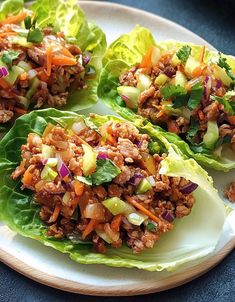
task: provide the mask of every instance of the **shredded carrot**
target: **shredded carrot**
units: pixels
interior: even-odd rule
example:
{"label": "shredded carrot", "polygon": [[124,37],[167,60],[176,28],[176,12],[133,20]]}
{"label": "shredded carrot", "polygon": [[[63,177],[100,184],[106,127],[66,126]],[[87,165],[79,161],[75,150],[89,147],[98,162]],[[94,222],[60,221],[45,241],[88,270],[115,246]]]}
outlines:
{"label": "shredded carrot", "polygon": [[79,181],[75,180],[74,183],[74,187],[76,195],[81,196],[83,194],[84,188],[84,184]]}
{"label": "shredded carrot", "polygon": [[194,77],[198,77],[202,75],[204,68],[204,66],[200,65],[199,66],[195,68],[192,72],[192,76]]}
{"label": "shredded carrot", "polygon": [[153,49],[153,47],[151,46],[145,55],[142,59],[141,63],[139,64],[139,68],[146,68],[151,67],[152,63],[151,64],[151,60]]}
{"label": "shredded carrot", "polygon": [[233,116],[228,116],[228,121],[233,125],[235,125],[235,115]]}
{"label": "shredded carrot", "polygon": [[178,65],[177,67],[178,71],[182,72],[183,74],[184,72],[184,67],[182,65]]}
{"label": "shredded carrot", "polygon": [[52,48],[50,47],[48,47],[46,51],[46,59],[47,69],[46,74],[49,78],[51,74],[52,58]]}
{"label": "shredded carrot", "polygon": [[43,67],[44,70],[39,71],[37,72],[38,76],[38,77],[41,81],[46,82],[50,79],[49,78],[47,74],[47,73]]}
{"label": "shredded carrot", "polygon": [[61,209],[59,204],[57,204],[54,209],[53,213],[48,222],[48,223],[52,223],[56,221],[59,215]]}
{"label": "shredded carrot", "polygon": [[0,34],[0,38],[6,38],[4,37],[19,35],[15,32],[3,32],[1,33]]}
{"label": "shredded carrot", "polygon": [[0,86],[4,89],[10,89],[11,86],[10,85],[4,78],[0,78]]}
{"label": "shredded carrot", "polygon": [[61,50],[62,54],[65,56],[69,57],[74,58],[74,57],[71,53],[67,48],[63,47]]}
{"label": "shredded carrot", "polygon": [[200,53],[200,60],[199,58],[200,63],[203,63],[203,61],[205,53],[205,46],[202,46]]}
{"label": "shredded carrot", "polygon": [[121,223],[122,221],[122,216],[123,215],[119,214],[115,216],[114,217],[111,223],[111,229],[115,232],[119,232]]}
{"label": "shredded carrot", "polygon": [[25,81],[23,80],[27,80],[28,76],[29,75],[25,72],[20,75],[20,80]]}
{"label": "shredded carrot", "polygon": [[22,11],[24,12],[20,12],[18,15],[12,16],[10,16],[6,18],[0,22],[0,25],[11,24],[15,24],[19,23],[24,20],[27,15],[27,12],[26,11]]}
{"label": "shredded carrot", "polygon": [[18,114],[19,115],[23,115],[27,113],[27,110],[17,107],[14,107],[14,112]]}
{"label": "shredded carrot", "polygon": [[31,185],[33,181],[33,174],[27,170],[26,170],[23,176],[22,181],[23,185],[28,186],[26,185]]}
{"label": "shredded carrot", "polygon": [[83,232],[82,237],[83,240],[93,231],[98,223],[99,222],[95,219],[91,219],[90,221]]}
{"label": "shredded carrot", "polygon": [[52,57],[52,65],[58,66],[65,65],[76,65],[77,63],[77,62],[75,58],[71,58],[66,56],[60,56],[56,55]]}
{"label": "shredded carrot", "polygon": [[164,221],[163,221],[148,210],[147,209],[132,198],[130,196],[126,196],[126,200],[136,208],[153,220],[154,222],[158,223],[160,229],[163,229],[165,225],[168,229],[172,229],[173,225]]}

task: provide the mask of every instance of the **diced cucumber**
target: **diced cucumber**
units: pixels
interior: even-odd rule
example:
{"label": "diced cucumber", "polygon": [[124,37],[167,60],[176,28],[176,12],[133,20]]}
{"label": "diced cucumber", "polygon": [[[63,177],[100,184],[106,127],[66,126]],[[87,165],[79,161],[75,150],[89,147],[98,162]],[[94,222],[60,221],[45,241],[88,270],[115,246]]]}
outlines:
{"label": "diced cucumber", "polygon": [[117,197],[113,197],[108,199],[107,199],[103,201],[103,205],[114,215],[123,214],[127,215],[131,213],[135,213],[136,212],[135,208],[126,202]]}
{"label": "diced cucumber", "polygon": [[138,98],[140,94],[140,90],[138,88],[129,86],[119,86],[117,89],[118,94],[120,95],[125,102],[127,107],[133,109],[137,109],[138,107]]}
{"label": "diced cucumber", "polygon": [[152,188],[152,187],[149,181],[145,178],[139,183],[139,184],[135,192],[137,194],[143,194],[145,193]]}
{"label": "diced cucumber", "polygon": [[47,159],[52,157],[53,153],[53,149],[52,147],[45,144],[42,144],[42,155],[43,159]]}
{"label": "diced cucumber", "polygon": [[175,66],[176,66],[181,64],[181,61],[176,54],[177,53],[175,53],[172,58],[171,61],[172,65]]}
{"label": "diced cucumber", "polygon": [[186,62],[185,66],[185,70],[184,68],[186,74],[189,78],[193,78],[193,75],[192,74],[195,68],[199,67],[201,64],[200,62],[196,60],[192,57],[189,57]]}
{"label": "diced cucumber", "polygon": [[163,74],[158,75],[155,80],[154,83],[155,85],[160,86],[164,85],[167,81],[169,78],[166,76],[168,75],[166,75],[162,73]]}
{"label": "diced cucumber", "polygon": [[219,130],[218,126],[217,121],[208,121],[207,126],[207,131],[203,138],[203,142],[206,147],[210,149],[213,149],[215,144],[219,137]]}
{"label": "diced cucumber", "polygon": [[44,180],[48,181],[52,181],[57,177],[58,173],[51,168],[47,166],[44,166],[44,167],[41,173],[41,179]]}
{"label": "diced cucumber", "polygon": [[151,81],[150,77],[147,75],[140,73],[142,74],[139,74],[137,83],[137,87],[140,91],[141,92],[148,89],[150,86],[152,82]]}
{"label": "diced cucumber", "polygon": [[185,87],[185,86],[187,83],[188,82],[186,77],[181,71],[177,71],[174,79],[174,85],[178,85],[184,87]]}
{"label": "diced cucumber", "polygon": [[213,71],[216,78],[220,79],[223,83],[225,85],[229,87],[231,85],[232,81],[233,80],[229,77],[224,69],[217,65],[214,65]]}
{"label": "diced cucumber", "polygon": [[32,66],[30,64],[23,61],[21,61],[16,65],[19,67],[25,70],[26,72],[32,69]]}
{"label": "diced cucumber", "polygon": [[131,213],[127,215],[127,218],[130,223],[134,225],[140,226],[148,217],[147,216],[136,212],[137,213]]}
{"label": "diced cucumber", "polygon": [[37,89],[39,86],[41,82],[37,77],[33,79],[32,82],[31,86],[27,93],[26,94],[26,98],[31,99],[34,94],[35,94]]}
{"label": "diced cucumber", "polygon": [[53,167],[55,167],[57,165],[58,161],[58,159],[56,158],[48,158],[46,164],[46,166]]}
{"label": "diced cucumber", "polygon": [[12,66],[12,69],[11,70],[7,69],[9,70],[9,75],[4,78],[11,86],[13,86],[20,75],[20,74],[24,73],[24,70],[21,68],[17,66]]}
{"label": "diced cucumber", "polygon": [[92,148],[93,147],[88,146],[84,144],[82,144],[82,147],[84,152],[83,159],[83,163],[82,167],[83,173],[85,176],[91,175],[96,169],[96,163],[97,153],[94,152]]}
{"label": "diced cucumber", "polygon": [[29,42],[28,42],[26,37],[16,36],[12,36],[10,39],[10,40],[12,44],[17,44],[23,47],[29,48],[32,47],[33,44]]}

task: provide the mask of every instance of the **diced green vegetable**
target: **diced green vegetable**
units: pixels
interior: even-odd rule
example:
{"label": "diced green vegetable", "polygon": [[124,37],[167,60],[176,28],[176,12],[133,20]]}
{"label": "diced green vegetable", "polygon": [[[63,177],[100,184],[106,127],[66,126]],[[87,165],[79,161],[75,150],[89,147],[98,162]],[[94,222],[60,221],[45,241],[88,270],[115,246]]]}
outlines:
{"label": "diced green vegetable", "polygon": [[92,185],[92,180],[90,178],[82,176],[74,176],[74,179],[79,181],[87,185],[91,185],[90,186]]}
{"label": "diced green vegetable", "polygon": [[151,85],[152,82],[151,81],[150,77],[147,75],[143,74],[139,74],[138,80],[137,83],[137,87],[139,90],[141,92],[148,89]]}
{"label": "diced green vegetable", "polygon": [[171,61],[172,65],[175,66],[182,64],[181,63],[181,61],[178,57],[176,53],[175,53],[172,58]]}
{"label": "diced green vegetable", "polygon": [[48,181],[52,181],[57,177],[58,173],[48,166],[44,166],[44,167],[41,173],[41,179],[44,180]]}
{"label": "diced green vegetable", "polygon": [[89,145],[82,144],[83,149],[84,153],[83,158],[83,162],[82,169],[85,176],[91,175],[96,169],[96,163],[97,153],[94,152],[92,148],[93,147],[87,146]]}
{"label": "diced green vegetable", "polygon": [[46,166],[53,167],[55,167],[57,165],[58,161],[58,159],[56,158],[48,158],[46,164]]}
{"label": "diced green vegetable", "polygon": [[141,194],[145,193],[152,188],[152,187],[149,181],[145,178],[139,183],[139,184],[135,192],[137,194]]}
{"label": "diced green vegetable", "polygon": [[7,50],[9,51],[4,50],[1,59],[3,63],[4,63],[11,69],[13,61],[13,60],[17,59],[20,53],[16,51],[12,50]]}
{"label": "diced green vegetable", "polygon": [[190,78],[193,78],[193,75],[192,74],[194,69],[200,66],[201,65],[199,61],[195,60],[193,57],[189,57],[186,62],[185,67],[185,71],[186,75]]}
{"label": "diced green vegetable", "polygon": [[23,69],[17,66],[13,66],[11,70],[9,70],[9,74],[6,78],[5,76],[5,79],[11,86],[13,86],[18,78],[24,71]]}
{"label": "diced green vegetable", "polygon": [[131,213],[127,215],[127,218],[130,223],[134,225],[140,226],[147,218],[147,216],[141,214],[136,212],[137,213]]}
{"label": "diced green vegetable", "polygon": [[140,90],[139,89],[135,87],[125,86],[120,86],[116,88],[118,93],[122,98],[125,102],[128,108],[135,109],[139,108],[138,107],[138,98],[140,94]]}
{"label": "diced green vegetable", "polygon": [[43,159],[47,159],[52,157],[53,153],[53,151],[52,147],[45,144],[42,144],[42,155]]}
{"label": "diced green vegetable", "polygon": [[26,98],[31,99],[32,97],[36,92],[36,91],[38,88],[41,82],[37,77],[33,79],[32,82],[32,83],[30,88],[26,94]]}
{"label": "diced green vegetable", "polygon": [[185,87],[185,86],[187,83],[188,82],[186,77],[182,72],[178,71],[177,70],[174,80],[174,84],[177,85],[184,87]]}
{"label": "diced green vegetable", "polygon": [[114,215],[123,214],[127,215],[136,212],[135,208],[126,202],[117,197],[113,197],[108,199],[107,199],[103,201],[103,205]]}
{"label": "diced green vegetable", "polygon": [[154,83],[155,85],[160,86],[164,85],[167,81],[169,78],[166,76],[168,75],[166,75],[162,73],[163,74],[158,75],[155,80]]}
{"label": "diced green vegetable", "polygon": [[149,231],[155,231],[157,227],[157,225],[156,224],[152,222],[148,222],[146,225],[146,229]]}
{"label": "diced green vegetable", "polygon": [[10,39],[11,43],[14,44],[20,45],[20,46],[28,48],[32,47],[32,43],[28,42],[26,37],[16,36],[12,36]]}
{"label": "diced green vegetable", "polygon": [[177,51],[176,55],[180,61],[184,64],[186,63],[191,53],[191,47],[188,45],[184,45]]}
{"label": "diced green vegetable", "polygon": [[23,61],[21,61],[16,65],[19,67],[25,70],[26,72],[32,69],[32,66],[30,64]]}
{"label": "diced green vegetable", "polygon": [[203,142],[206,147],[210,149],[213,149],[217,140],[218,140],[219,136],[219,129],[217,123],[217,121],[208,121],[207,126],[207,131],[203,138]]}

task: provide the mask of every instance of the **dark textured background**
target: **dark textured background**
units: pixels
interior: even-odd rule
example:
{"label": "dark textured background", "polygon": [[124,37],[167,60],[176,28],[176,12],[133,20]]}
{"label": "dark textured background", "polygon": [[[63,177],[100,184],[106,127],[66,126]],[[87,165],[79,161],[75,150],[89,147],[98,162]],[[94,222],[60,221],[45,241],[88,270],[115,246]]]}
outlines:
{"label": "dark textured background", "polygon": [[[123,302],[139,302],[144,300],[146,302],[188,302],[186,301],[195,302],[230,302],[235,301],[235,251],[233,251],[224,261],[215,268],[203,276],[183,286],[165,292],[148,295],[143,297],[113,298],[90,297],[67,293],[41,285],[22,276],[4,265],[0,263],[0,302],[13,302],[17,301],[24,302],[28,302],[73,301],[88,302],[92,301],[97,302],[117,302],[121,300]],[[186,27],[202,37],[218,49],[226,53],[235,55],[235,1],[231,0],[203,0],[146,0],[142,1],[134,0],[123,0],[119,1],[108,1],[124,4],[143,9],[170,19]]]}

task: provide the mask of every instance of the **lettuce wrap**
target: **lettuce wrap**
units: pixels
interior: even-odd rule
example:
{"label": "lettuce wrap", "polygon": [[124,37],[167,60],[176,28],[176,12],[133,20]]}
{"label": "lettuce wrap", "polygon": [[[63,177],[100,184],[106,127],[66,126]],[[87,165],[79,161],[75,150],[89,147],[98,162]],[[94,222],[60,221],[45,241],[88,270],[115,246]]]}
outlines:
{"label": "lettuce wrap", "polygon": [[154,143],[156,153],[167,152],[167,156],[161,163],[160,173],[177,177],[183,177],[199,187],[192,193],[196,200],[190,215],[181,219],[177,219],[171,232],[165,233],[153,248],[136,255],[125,245],[120,248],[113,248],[109,246],[105,254],[95,253],[89,241],[72,241],[68,239],[61,240],[46,236],[47,227],[41,220],[39,216],[39,206],[34,201],[32,191],[27,189],[21,190],[21,180],[12,180],[11,174],[19,164],[21,156],[20,147],[24,144],[29,133],[42,134],[49,123],[56,125],[60,124],[64,127],[70,127],[74,122],[83,120],[88,125],[94,129],[101,126],[108,121],[115,121],[124,122],[121,118],[110,116],[103,116],[93,115],[89,118],[70,112],[47,109],[32,112],[17,119],[13,127],[0,142],[0,218],[10,229],[23,236],[35,239],[63,253],[67,253],[74,261],[85,264],[103,264],[118,267],[133,267],[151,271],[174,270],[184,263],[206,256],[213,251],[221,233],[225,218],[225,208],[214,187],[211,177],[198,165],[194,159],[184,159],[178,155],[178,146],[170,144],[164,134],[147,123],[144,127],[138,119],[134,123],[141,133],[149,134]]}
{"label": "lettuce wrap", "polygon": [[[202,140],[198,120],[191,115],[198,108],[200,100],[208,91],[208,82],[208,79],[211,85],[211,78],[207,76],[205,80],[201,80],[202,76],[198,76],[197,83],[191,75],[188,83],[181,66],[190,73],[193,65],[199,74],[203,72],[200,68],[201,55],[205,65],[210,63],[216,71],[217,78],[215,86],[219,89],[229,89],[223,97],[212,96],[213,100],[223,110],[223,118],[227,119],[222,127],[229,125],[230,133],[234,133],[234,81],[235,61],[234,57],[211,51],[204,47],[190,43],[171,41],[156,42],[148,29],[137,26],[130,33],[122,35],[107,48],[103,61],[104,67],[101,73],[98,89],[98,96],[109,107],[123,117],[131,121],[141,120],[143,125],[147,124],[170,142],[177,146],[182,155],[194,159],[202,165],[217,170],[228,171],[235,167],[235,156],[232,150],[233,134],[222,136],[216,122],[217,116],[213,116],[213,122],[209,121]],[[152,78],[148,73],[148,60],[158,61],[161,54],[167,54],[173,52],[174,69],[178,66],[177,76],[171,74],[172,70],[168,68],[168,76],[162,73],[156,78],[154,84],[164,97],[161,108],[161,112],[154,107],[160,104],[151,103],[154,115],[145,110],[140,111],[140,97],[146,92],[150,92]],[[175,121],[178,117],[186,119],[191,126],[188,130],[178,135]],[[156,117],[159,112],[166,116],[174,119],[173,130],[169,130],[169,126]],[[132,72],[135,76],[133,84],[128,79]],[[192,88],[189,93],[185,91],[190,83]],[[141,81],[138,71],[143,72]],[[199,141],[194,140],[197,134]],[[125,84],[120,84],[121,80]],[[125,82],[130,82],[129,86]],[[208,112],[212,110],[208,107]],[[135,82],[137,78],[137,87]]]}
{"label": "lettuce wrap", "polygon": [[[17,90],[18,94],[12,98],[20,108],[18,115],[17,110],[14,116],[23,114],[23,111],[28,111],[42,107],[59,107],[63,110],[68,110],[77,111],[93,106],[97,101],[97,90],[98,80],[102,64],[102,59],[106,46],[106,40],[105,35],[99,27],[93,23],[88,22],[83,12],[75,0],[64,1],[60,0],[50,1],[42,0],[34,2],[30,7],[24,8],[24,0],[8,0],[3,2],[0,7],[0,24],[2,23],[1,31],[4,33],[5,28],[8,23],[12,27],[13,35],[11,42],[16,44],[15,53],[9,48],[2,54],[7,56],[4,62],[5,66],[1,60],[1,66],[4,65],[11,79],[1,79],[10,82],[10,90]],[[39,86],[39,80],[43,83],[42,90],[48,88],[49,96],[58,96],[58,99],[51,102],[46,93],[41,98],[45,97],[42,103],[38,103],[39,95],[35,95]],[[19,78],[22,79],[21,73],[25,70],[23,79],[29,79],[30,83],[25,85],[25,90],[21,89]],[[3,129],[10,123],[10,118],[1,119]],[[18,53],[18,49],[27,57],[20,60],[20,53]],[[45,67],[48,61],[51,55],[51,67]],[[13,73],[20,73],[12,80],[13,74],[11,71],[13,63]],[[31,67],[33,73],[27,77],[27,73]],[[67,99],[63,102],[59,101],[63,98],[63,92]],[[52,54],[47,54],[51,44],[51,48]],[[29,55],[30,47],[34,47],[32,53]],[[7,107],[8,113],[11,114],[11,108]],[[46,74],[45,73],[41,64],[47,69]],[[56,34],[61,32],[61,38]],[[41,58],[43,52],[47,55]],[[34,77],[35,69],[38,74]],[[68,77],[69,83],[64,81]],[[61,66],[64,71],[61,75]],[[10,14],[13,19],[8,19]],[[56,56],[60,59],[56,61]],[[73,70],[73,60],[75,65]],[[63,39],[61,43],[59,39]],[[15,68],[14,64],[18,64]],[[69,63],[69,58],[72,58]]]}

